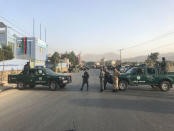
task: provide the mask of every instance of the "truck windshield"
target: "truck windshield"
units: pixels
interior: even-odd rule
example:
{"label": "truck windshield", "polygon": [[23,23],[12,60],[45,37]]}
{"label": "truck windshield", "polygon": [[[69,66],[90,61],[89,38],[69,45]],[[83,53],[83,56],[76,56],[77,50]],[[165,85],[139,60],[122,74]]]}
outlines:
{"label": "truck windshield", "polygon": [[55,75],[57,74],[50,69],[46,68],[45,72],[46,70],[46,74],[51,75]]}
{"label": "truck windshield", "polygon": [[131,74],[129,73],[133,73],[131,72],[136,69],[136,67],[132,67],[134,68],[129,69],[126,73]]}

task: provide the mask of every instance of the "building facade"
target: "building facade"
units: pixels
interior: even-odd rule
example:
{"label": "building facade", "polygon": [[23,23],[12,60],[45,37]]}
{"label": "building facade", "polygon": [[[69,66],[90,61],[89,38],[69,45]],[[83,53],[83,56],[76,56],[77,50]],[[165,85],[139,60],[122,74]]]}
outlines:
{"label": "building facade", "polygon": [[17,40],[15,50],[16,48],[15,53],[15,58],[20,59],[26,59],[30,61],[31,67],[38,66],[45,66],[46,57],[47,53],[47,44],[43,41],[35,37],[18,37]]}
{"label": "building facade", "polygon": [[3,45],[8,45],[8,40],[7,31],[7,27],[8,29],[7,25],[6,25],[2,22],[0,22],[0,44]]}
{"label": "building facade", "polygon": [[64,59],[59,60],[58,66],[55,68],[57,68],[57,72],[68,72],[69,67],[70,63],[68,58],[64,58]]}

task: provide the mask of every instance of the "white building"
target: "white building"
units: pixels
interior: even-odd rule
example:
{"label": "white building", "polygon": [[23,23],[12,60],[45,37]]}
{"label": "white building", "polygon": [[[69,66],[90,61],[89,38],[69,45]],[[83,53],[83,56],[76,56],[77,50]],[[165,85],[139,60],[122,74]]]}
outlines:
{"label": "white building", "polygon": [[47,53],[47,44],[43,41],[35,37],[18,37],[17,39],[15,53],[15,58],[20,59],[25,59],[30,60],[30,63],[32,67],[37,66],[45,66],[46,57]]}

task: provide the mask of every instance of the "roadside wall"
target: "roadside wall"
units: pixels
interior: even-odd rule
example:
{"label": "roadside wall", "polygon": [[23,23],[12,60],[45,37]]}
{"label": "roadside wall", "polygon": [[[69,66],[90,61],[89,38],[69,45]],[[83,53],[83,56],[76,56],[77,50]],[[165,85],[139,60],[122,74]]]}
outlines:
{"label": "roadside wall", "polygon": [[6,71],[0,71],[0,83],[2,84],[3,83],[4,84],[8,82],[8,75],[13,74],[18,74],[22,71],[20,70],[10,70]]}

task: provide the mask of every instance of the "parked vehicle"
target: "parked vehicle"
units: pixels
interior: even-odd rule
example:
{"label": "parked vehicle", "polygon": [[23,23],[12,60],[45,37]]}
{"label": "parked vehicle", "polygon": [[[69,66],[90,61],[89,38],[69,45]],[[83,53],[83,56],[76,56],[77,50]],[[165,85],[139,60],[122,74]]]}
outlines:
{"label": "parked vehicle", "polygon": [[139,67],[134,67],[130,69],[125,73],[121,74],[119,77],[119,86],[120,90],[126,90],[129,84],[130,85],[151,85],[153,87],[157,86],[158,87],[163,91],[168,91],[171,87],[172,89],[172,84],[174,84],[174,72],[168,72],[165,74],[160,74],[158,68],[153,67],[141,66]]}
{"label": "parked vehicle", "polygon": [[16,75],[8,75],[8,83],[18,84],[17,85],[18,89],[25,89],[26,86],[28,86],[32,88],[36,86],[37,85],[41,85],[50,86],[48,87],[52,90],[56,90],[56,88],[63,88],[69,83],[72,81],[71,76],[72,75],[58,74],[57,74],[50,69],[42,67],[38,67],[30,69],[29,68],[28,72],[24,71],[26,72],[22,71],[20,74]]}

